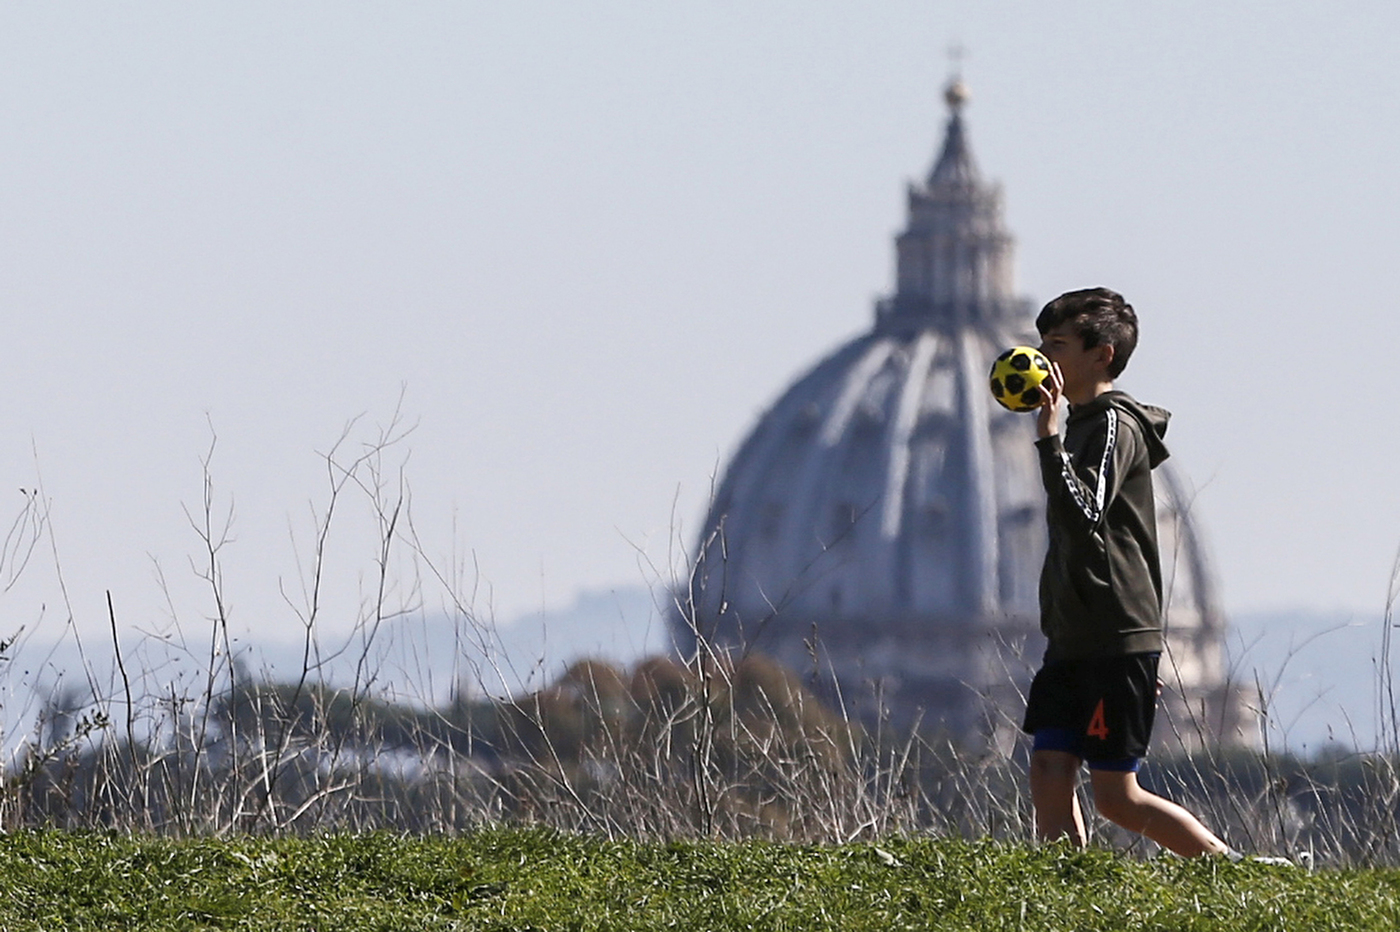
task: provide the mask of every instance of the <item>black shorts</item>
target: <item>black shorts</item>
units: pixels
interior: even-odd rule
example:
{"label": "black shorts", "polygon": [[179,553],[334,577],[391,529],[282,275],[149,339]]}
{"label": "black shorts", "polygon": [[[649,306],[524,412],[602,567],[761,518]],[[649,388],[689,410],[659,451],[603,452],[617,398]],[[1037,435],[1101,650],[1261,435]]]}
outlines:
{"label": "black shorts", "polygon": [[1023,730],[1038,737],[1036,747],[1070,752],[1093,765],[1102,763],[1112,769],[1131,769],[1126,764],[1146,755],[1155,716],[1159,653],[1148,653],[1059,661],[1046,664],[1035,676],[1029,692]]}

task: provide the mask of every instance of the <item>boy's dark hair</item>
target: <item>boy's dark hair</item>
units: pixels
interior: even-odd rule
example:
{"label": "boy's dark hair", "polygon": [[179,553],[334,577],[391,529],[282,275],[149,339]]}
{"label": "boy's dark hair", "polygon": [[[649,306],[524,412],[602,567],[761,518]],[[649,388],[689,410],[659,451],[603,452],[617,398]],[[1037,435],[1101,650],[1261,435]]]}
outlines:
{"label": "boy's dark hair", "polygon": [[1068,292],[1047,303],[1036,319],[1037,331],[1043,335],[1068,321],[1087,350],[1106,343],[1114,348],[1114,356],[1108,370],[1109,378],[1115,378],[1122,373],[1137,344],[1138,338],[1138,319],[1132,307],[1119,293],[1106,288],[1099,287]]}

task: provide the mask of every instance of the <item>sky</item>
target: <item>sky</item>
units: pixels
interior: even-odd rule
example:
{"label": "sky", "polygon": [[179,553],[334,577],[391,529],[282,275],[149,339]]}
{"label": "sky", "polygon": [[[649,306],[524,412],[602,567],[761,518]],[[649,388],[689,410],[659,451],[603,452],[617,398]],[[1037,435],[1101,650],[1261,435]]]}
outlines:
{"label": "sky", "polygon": [[[984,174],[1004,184],[1021,292],[1039,304],[1067,289],[1103,284],[1125,293],[1143,318],[1143,342],[1121,387],[1176,413],[1169,439],[1215,561],[1226,609],[1302,608],[1381,613],[1400,536],[1395,367],[1383,355],[1400,342],[1392,271],[1400,238],[1400,57],[1392,53],[1400,7],[1380,2],[796,2],[273,3],[0,3],[0,528],[35,500],[45,533],[0,561],[0,628],[196,627],[219,613],[198,528],[209,499],[222,610],[234,628],[269,637],[297,630],[314,599],[319,624],[343,630],[380,598],[379,565],[388,567],[388,605],[459,606],[499,619],[571,604],[579,592],[663,582],[685,559],[714,481],[758,415],[819,358],[870,327],[873,301],[890,290],[905,182],[926,174],[941,138],[950,45],[963,46],[971,146]],[[333,502],[331,484],[384,436],[394,441],[354,469]],[[413,537],[381,552],[382,526]]]}

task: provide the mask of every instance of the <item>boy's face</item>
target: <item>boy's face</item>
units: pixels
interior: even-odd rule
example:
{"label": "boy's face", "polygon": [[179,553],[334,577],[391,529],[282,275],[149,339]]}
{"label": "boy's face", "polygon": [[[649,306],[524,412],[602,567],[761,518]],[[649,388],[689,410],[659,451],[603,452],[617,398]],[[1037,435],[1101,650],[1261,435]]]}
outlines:
{"label": "boy's face", "polygon": [[1113,381],[1107,371],[1113,357],[1113,347],[1105,343],[1086,350],[1082,339],[1075,330],[1072,322],[1065,322],[1043,334],[1040,350],[1046,357],[1060,367],[1064,380],[1064,395],[1072,400],[1104,383]]}

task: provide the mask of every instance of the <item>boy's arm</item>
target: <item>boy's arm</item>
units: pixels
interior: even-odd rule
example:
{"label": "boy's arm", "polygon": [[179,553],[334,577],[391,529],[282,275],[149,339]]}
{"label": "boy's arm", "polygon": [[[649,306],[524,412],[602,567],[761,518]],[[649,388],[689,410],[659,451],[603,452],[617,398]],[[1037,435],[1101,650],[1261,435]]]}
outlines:
{"label": "boy's arm", "polygon": [[1088,535],[1100,526],[1109,505],[1117,495],[1125,475],[1141,452],[1142,442],[1129,417],[1108,406],[1103,420],[1073,461],[1068,454],[1058,433],[1039,439],[1036,444],[1039,452],[1043,483],[1056,513],[1062,516],[1070,529]]}

